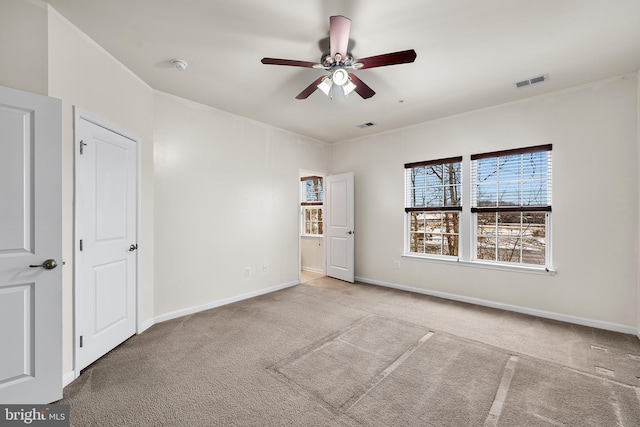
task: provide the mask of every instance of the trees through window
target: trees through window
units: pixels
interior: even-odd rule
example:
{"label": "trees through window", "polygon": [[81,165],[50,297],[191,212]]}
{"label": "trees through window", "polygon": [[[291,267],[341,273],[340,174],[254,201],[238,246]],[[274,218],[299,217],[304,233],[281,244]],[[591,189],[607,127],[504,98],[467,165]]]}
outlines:
{"label": "trees through window", "polygon": [[323,183],[323,178],[319,176],[309,176],[307,177],[302,177],[300,186],[301,190],[301,207],[302,217],[301,228],[302,226],[301,234],[304,236],[319,236],[323,235],[323,200],[324,196]]}
{"label": "trees through window", "polygon": [[461,204],[461,157],[445,159],[407,164],[405,166],[405,209],[408,219],[409,236],[408,249],[410,253],[454,256],[458,256],[459,240],[459,231]]}
{"label": "trees through window", "polygon": [[533,147],[470,156],[473,187],[471,210],[475,217],[476,230],[475,247],[475,259],[512,263],[540,265],[546,266],[548,257],[547,233],[551,212],[551,145]]}
{"label": "trees through window", "polygon": [[[532,147],[442,159],[405,164],[405,210],[406,220],[405,251],[408,255],[425,256],[454,257],[458,260],[551,267],[549,237],[551,214],[551,144]],[[463,194],[464,179],[470,179],[471,194]],[[460,228],[463,223],[470,224],[463,230],[470,230],[471,236]],[[463,175],[463,170],[467,170],[467,175]]]}

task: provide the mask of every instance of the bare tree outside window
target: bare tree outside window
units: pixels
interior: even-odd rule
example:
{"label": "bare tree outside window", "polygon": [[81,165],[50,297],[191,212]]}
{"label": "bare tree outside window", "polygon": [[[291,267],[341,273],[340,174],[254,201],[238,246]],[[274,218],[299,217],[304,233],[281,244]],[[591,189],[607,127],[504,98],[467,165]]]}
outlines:
{"label": "bare tree outside window", "polygon": [[302,234],[308,236],[318,236],[323,234],[323,178],[318,176],[310,176],[301,178],[301,206],[303,218],[302,223]]}
{"label": "bare tree outside window", "polygon": [[304,234],[309,235],[323,235],[323,212],[322,208],[312,207],[304,207]]}
{"label": "bare tree outside window", "polygon": [[550,185],[551,146],[542,146],[519,150],[512,150],[504,155],[497,153],[493,155],[478,155],[476,159],[472,155],[472,174],[474,178],[474,191],[471,211],[476,214],[476,259],[523,264],[546,265],[547,226],[551,210]]}
{"label": "bare tree outside window", "polygon": [[413,253],[453,256],[457,256],[459,249],[459,228],[461,204],[461,158],[439,160],[405,165],[406,185],[406,193],[405,210],[409,216],[409,251]]}

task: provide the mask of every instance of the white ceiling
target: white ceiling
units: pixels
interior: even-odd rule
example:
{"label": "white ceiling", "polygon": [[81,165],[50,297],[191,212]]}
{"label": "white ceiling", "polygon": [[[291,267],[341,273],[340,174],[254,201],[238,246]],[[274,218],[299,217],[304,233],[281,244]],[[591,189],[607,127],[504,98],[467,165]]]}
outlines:
{"label": "white ceiling", "polygon": [[[52,6],[153,88],[328,142],[334,142],[388,130],[640,70],[640,0],[195,0],[47,0]],[[321,70],[260,64],[261,57],[270,57],[319,62],[321,56],[320,41],[328,36],[330,15],[343,15],[352,19],[350,47],[355,59],[413,48],[418,53],[415,63],[357,71],[358,76],[378,93],[366,101],[354,93],[346,99],[338,95],[331,100],[318,90],[304,101],[294,97],[325,71]],[[514,82],[548,72],[549,81],[536,86],[515,90]],[[190,65],[186,71],[178,71],[169,63],[172,58],[184,59]],[[376,126],[362,130],[356,125],[373,121]]]}

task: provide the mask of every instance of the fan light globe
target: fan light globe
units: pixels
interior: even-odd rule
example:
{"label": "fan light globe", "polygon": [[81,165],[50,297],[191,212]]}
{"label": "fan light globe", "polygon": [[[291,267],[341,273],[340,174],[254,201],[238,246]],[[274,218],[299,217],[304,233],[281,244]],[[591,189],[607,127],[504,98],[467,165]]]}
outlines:
{"label": "fan light globe", "polygon": [[340,86],[344,85],[348,80],[348,74],[346,70],[345,69],[339,68],[334,71],[332,77],[333,83]]}
{"label": "fan light globe", "polygon": [[348,81],[342,86],[344,93],[345,96],[348,96],[352,91],[356,89],[356,85],[350,80],[352,79],[348,79]]}
{"label": "fan light globe", "polygon": [[330,92],[333,85],[333,81],[328,77],[327,77],[322,80],[322,82],[317,86],[325,95],[330,96]]}

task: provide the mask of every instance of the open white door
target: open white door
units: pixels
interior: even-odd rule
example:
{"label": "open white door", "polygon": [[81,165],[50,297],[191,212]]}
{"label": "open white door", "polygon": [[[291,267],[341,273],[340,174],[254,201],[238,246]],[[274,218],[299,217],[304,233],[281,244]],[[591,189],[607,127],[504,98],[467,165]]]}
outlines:
{"label": "open white door", "polygon": [[76,373],[84,368],[136,333],[137,248],[137,166],[137,137],[114,131],[113,126],[94,116],[76,109],[76,235],[77,239],[75,303],[76,311]]}
{"label": "open white door", "polygon": [[355,236],[354,229],[354,174],[350,172],[326,177],[325,184],[326,195],[325,200],[327,210],[325,214],[326,227],[325,231],[326,235],[325,243],[326,249],[327,276],[354,283],[354,240]]}
{"label": "open white door", "polygon": [[62,398],[62,275],[61,154],[61,104],[59,100],[0,86],[0,330],[0,404],[47,404]]}

